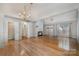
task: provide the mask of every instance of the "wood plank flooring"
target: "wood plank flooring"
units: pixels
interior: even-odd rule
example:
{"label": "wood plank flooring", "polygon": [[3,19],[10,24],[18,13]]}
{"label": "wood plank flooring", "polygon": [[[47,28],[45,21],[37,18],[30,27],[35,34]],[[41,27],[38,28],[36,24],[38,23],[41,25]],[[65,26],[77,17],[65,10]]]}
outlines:
{"label": "wood plank flooring", "polygon": [[72,52],[68,51],[67,51],[58,47],[58,39],[55,37],[50,38],[45,36],[41,36],[43,37],[32,38],[26,39],[28,38],[23,38],[22,40],[18,41],[12,40],[8,41],[7,46],[4,48],[0,48],[0,56],[58,56],[71,55],[76,55],[76,52],[72,51],[74,52],[70,51]]}

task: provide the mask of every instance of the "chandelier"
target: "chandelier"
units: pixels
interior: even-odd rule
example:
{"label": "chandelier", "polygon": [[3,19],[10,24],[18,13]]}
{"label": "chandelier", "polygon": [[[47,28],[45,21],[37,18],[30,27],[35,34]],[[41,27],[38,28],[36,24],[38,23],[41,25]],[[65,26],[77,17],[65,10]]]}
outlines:
{"label": "chandelier", "polygon": [[[26,4],[24,4],[24,6],[22,10],[19,14],[19,17],[24,20],[30,20],[31,18],[31,13],[32,7],[32,3],[30,3],[30,4],[26,6]],[[28,8],[27,9],[27,7],[28,7]]]}

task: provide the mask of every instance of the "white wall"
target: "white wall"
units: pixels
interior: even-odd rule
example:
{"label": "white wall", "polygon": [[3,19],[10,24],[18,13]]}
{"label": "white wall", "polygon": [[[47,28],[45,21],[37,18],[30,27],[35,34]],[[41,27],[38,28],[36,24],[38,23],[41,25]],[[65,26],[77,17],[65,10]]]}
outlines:
{"label": "white wall", "polygon": [[67,22],[72,21],[76,19],[76,10],[68,12],[64,13],[61,13],[55,16],[51,16],[51,17],[45,19],[45,24],[54,24],[63,22]]}
{"label": "white wall", "polygon": [[4,35],[3,32],[4,34],[3,29],[3,21],[0,15],[0,48],[4,47]]}
{"label": "white wall", "polygon": [[78,8],[78,13],[77,24],[77,37],[79,43],[79,10]]}
{"label": "white wall", "polygon": [[[63,24],[62,23],[64,24],[73,22],[71,21],[76,21],[76,10],[72,11],[66,13],[62,13],[56,16],[53,16],[48,18],[44,20],[46,26],[47,25],[59,24]],[[75,37],[76,37],[76,23],[73,23],[71,28],[72,32],[72,36]],[[58,33],[57,30],[55,33],[57,33],[53,35],[59,34]],[[55,25],[54,26],[55,29]]]}
{"label": "white wall", "polygon": [[79,20],[78,18],[77,27],[77,37],[79,43]]}
{"label": "white wall", "polygon": [[76,21],[75,21],[71,23],[71,30],[70,37],[75,38],[77,38],[77,25]]}
{"label": "white wall", "polygon": [[33,23],[31,22],[26,23],[28,24],[27,28],[28,26],[28,30],[26,31],[28,31],[27,36],[28,38],[33,37]]}
{"label": "white wall", "polygon": [[3,36],[3,21],[4,20],[0,19],[0,39],[4,39],[2,38]]}

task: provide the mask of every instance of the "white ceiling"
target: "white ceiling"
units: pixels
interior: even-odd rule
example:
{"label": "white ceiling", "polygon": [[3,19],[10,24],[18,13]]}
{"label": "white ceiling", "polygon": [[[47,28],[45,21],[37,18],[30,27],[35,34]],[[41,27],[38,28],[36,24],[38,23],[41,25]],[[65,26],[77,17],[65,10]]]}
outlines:
{"label": "white ceiling", "polygon": [[[57,14],[63,12],[74,9],[74,8],[78,8],[78,6],[79,4],[75,3],[34,3],[32,6],[31,15],[34,20],[45,17],[52,15],[52,16]],[[17,16],[19,15],[19,12],[21,12],[24,6],[24,4],[22,3],[7,3],[5,4],[0,4],[0,12],[5,14]],[[29,4],[26,4],[27,8]]]}

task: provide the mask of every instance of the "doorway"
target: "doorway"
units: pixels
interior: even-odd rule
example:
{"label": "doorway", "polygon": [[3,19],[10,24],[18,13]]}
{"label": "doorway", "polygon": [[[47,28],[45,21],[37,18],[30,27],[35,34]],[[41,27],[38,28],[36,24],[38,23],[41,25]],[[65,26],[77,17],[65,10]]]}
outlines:
{"label": "doorway", "polygon": [[13,21],[9,21],[8,24],[8,40],[14,40],[14,34],[15,36],[14,31],[14,22]]}
{"label": "doorway", "polygon": [[21,37],[22,33],[22,30],[20,29],[22,29],[20,25],[21,24],[21,20],[20,20],[17,18],[9,16],[5,16],[4,19],[4,27],[3,25],[4,33],[4,39],[6,44],[8,41],[9,40],[18,40],[22,39],[22,35]]}
{"label": "doorway", "polygon": [[26,22],[22,22],[22,38],[27,38],[27,23]]}

